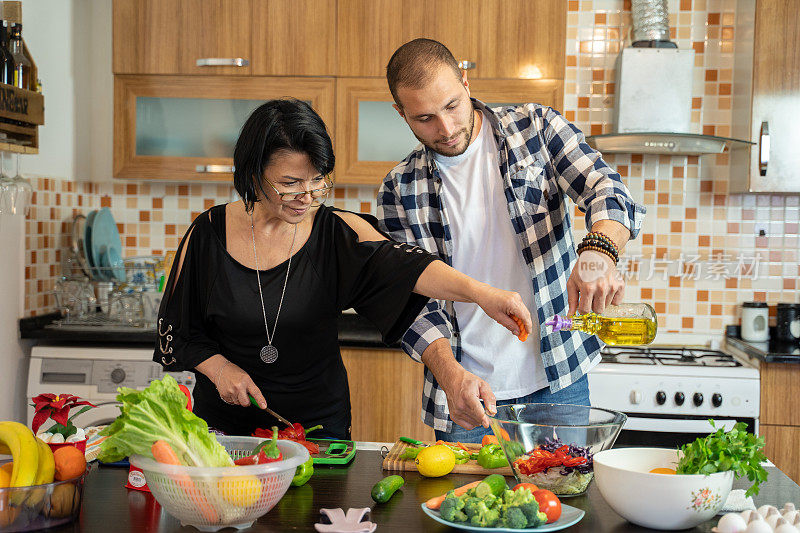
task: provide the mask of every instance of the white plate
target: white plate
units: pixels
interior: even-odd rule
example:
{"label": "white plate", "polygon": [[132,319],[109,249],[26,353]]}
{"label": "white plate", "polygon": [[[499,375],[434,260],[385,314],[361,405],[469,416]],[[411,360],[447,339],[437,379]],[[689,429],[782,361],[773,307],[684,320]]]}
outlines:
{"label": "white plate", "polygon": [[541,526],[522,529],[514,529],[499,527],[488,528],[473,526],[467,523],[450,522],[441,518],[439,510],[430,510],[424,502],[421,505],[423,512],[431,518],[440,523],[451,527],[468,531],[494,533],[511,533],[523,531],[528,531],[542,533],[557,531],[573,525],[581,520],[585,514],[583,510],[561,503],[562,513],[558,520],[549,524],[545,524]]}

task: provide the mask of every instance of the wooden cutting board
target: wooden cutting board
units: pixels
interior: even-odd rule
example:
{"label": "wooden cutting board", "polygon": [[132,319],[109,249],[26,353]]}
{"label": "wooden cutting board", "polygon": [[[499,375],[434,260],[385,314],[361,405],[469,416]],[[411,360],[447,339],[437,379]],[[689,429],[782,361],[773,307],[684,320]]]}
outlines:
{"label": "wooden cutting board", "polygon": [[[405,449],[416,447],[412,445],[398,440],[394,444],[382,464],[383,470],[400,471],[418,471],[414,460],[409,459],[401,460],[400,457]],[[510,466],[493,469],[486,469],[480,466],[476,460],[470,460],[463,464],[456,464],[451,473],[459,473],[485,475],[495,473],[512,477],[513,473]],[[476,452],[480,450],[482,446],[479,444],[464,443],[471,453]],[[423,443],[429,445],[433,443]]]}

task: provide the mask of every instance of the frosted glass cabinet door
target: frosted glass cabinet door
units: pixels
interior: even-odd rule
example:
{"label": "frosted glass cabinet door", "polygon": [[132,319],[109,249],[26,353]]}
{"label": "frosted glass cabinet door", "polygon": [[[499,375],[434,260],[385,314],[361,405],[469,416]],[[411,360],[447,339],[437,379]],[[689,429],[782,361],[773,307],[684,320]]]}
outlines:
{"label": "frosted glass cabinet door", "polygon": [[402,161],[419,143],[403,119],[393,107],[392,102],[363,100],[358,102],[358,142],[357,147],[359,161]]}
{"label": "frosted glass cabinet door", "polygon": [[185,76],[165,76],[115,75],[115,96],[114,177],[130,179],[161,179],[175,181],[229,181],[232,177],[234,148],[242,126],[253,110],[268,100],[290,96],[309,103],[321,116],[332,131],[335,82],[330,78]]}
{"label": "frosted glass cabinet door", "polygon": [[253,110],[263,103],[263,100],[234,100],[190,98],[136,97],[136,156],[203,157],[228,158],[232,157],[234,146],[242,125]]}

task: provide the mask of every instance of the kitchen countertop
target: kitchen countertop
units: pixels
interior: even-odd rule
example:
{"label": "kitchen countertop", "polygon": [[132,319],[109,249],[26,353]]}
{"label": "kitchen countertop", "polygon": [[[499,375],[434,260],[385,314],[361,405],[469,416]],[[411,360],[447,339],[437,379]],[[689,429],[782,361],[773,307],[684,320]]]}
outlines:
{"label": "kitchen countertop", "polygon": [[762,342],[745,341],[740,337],[740,326],[728,326],[726,330],[726,335],[725,342],[732,347],[744,353],[750,357],[754,358],[766,363],[791,363],[800,364],[800,344],[791,342],[774,340],[775,328],[770,328],[771,340]]}
{"label": "kitchen countertop", "polygon": [[[432,521],[420,510],[420,503],[443,492],[451,481],[457,486],[476,480],[475,476],[451,474],[445,478],[425,478],[414,472],[403,472],[406,484],[387,504],[377,505],[370,498],[370,489],[381,478],[392,473],[382,471],[380,452],[372,450],[359,450],[352,464],[346,467],[315,466],[315,474],[306,486],[290,489],[275,508],[261,518],[247,531],[272,532],[293,530],[314,531],[312,524],[319,520],[319,508],[373,507],[371,520],[378,524],[378,531],[419,532],[436,532],[457,531]],[[56,532],[90,532],[107,530],[113,525],[115,533],[146,531],[198,531],[192,527],[181,528],[180,523],[156,504],[151,494],[124,489],[128,469],[100,466],[87,477],[80,519],[76,523],[50,530]],[[585,495],[563,499],[566,504],[586,510],[586,516],[577,524],[563,531],[569,532],[622,532],[654,531],[628,523],[606,504],[593,481]],[[761,487],[760,494],[754,498],[756,505],[771,504],[779,507],[788,501],[800,504],[800,487],[776,468],[768,466],[769,478]],[[716,524],[716,518],[688,531],[708,533]],[[747,479],[734,481],[734,488],[747,488]]]}
{"label": "kitchen countertop", "polygon": [[[61,316],[56,313],[20,319],[19,324],[21,339],[32,339],[55,344],[97,344],[142,345],[153,346],[156,340],[156,330],[148,328],[87,326],[83,327],[70,326],[64,327],[52,327],[52,322]],[[383,341],[377,328],[367,319],[354,313],[341,313],[338,320],[340,345],[345,347],[392,348],[400,348],[399,342],[388,346]]]}

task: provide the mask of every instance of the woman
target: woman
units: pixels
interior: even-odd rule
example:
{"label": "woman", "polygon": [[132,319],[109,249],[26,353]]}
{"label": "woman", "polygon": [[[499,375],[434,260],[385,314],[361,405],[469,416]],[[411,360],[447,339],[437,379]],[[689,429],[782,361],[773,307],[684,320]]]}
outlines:
{"label": "woman", "polygon": [[327,177],[335,167],[333,149],[323,121],[308,104],[295,100],[272,100],[257,108],[244,124],[234,151],[234,186],[243,200],[211,208],[196,219],[182,241],[167,285],[158,320],[159,337],[154,359],[169,371],[192,370],[197,375],[193,410],[214,428],[225,433],[250,435],[256,428],[278,424],[270,415],[250,405],[248,395],[294,422],[307,426],[323,424],[319,437],[349,438],[350,408],[347,378],[338,346],[337,318],[341,310],[352,307],[378,325],[387,343],[399,339],[430,298],[474,302],[516,335],[518,328],[511,315],[519,316],[530,330],[530,316],[519,295],[472,280],[421,249],[387,240],[376,228],[376,219],[316,204],[331,191]]}

